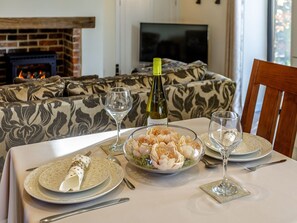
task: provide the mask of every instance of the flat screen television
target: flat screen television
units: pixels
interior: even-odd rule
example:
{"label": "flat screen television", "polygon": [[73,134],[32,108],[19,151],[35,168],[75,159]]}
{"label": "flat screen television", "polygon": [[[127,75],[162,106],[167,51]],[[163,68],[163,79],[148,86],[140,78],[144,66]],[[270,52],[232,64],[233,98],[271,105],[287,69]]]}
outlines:
{"label": "flat screen television", "polygon": [[139,49],[140,53],[139,58],[140,62],[152,62],[154,57],[168,58],[188,63],[193,61],[200,60],[207,64],[208,60],[208,25],[188,24],[159,23],[158,23],[140,23],[140,45]]}

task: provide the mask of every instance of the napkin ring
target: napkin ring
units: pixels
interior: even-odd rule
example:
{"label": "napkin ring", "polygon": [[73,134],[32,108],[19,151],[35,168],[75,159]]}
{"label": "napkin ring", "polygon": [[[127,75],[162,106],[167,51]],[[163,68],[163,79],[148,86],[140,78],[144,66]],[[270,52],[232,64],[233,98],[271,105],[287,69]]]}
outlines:
{"label": "napkin ring", "polygon": [[79,167],[84,170],[88,169],[87,168],[86,164],[84,162],[80,161],[77,161],[77,160],[73,162],[72,163],[69,169],[71,169],[73,167]]}

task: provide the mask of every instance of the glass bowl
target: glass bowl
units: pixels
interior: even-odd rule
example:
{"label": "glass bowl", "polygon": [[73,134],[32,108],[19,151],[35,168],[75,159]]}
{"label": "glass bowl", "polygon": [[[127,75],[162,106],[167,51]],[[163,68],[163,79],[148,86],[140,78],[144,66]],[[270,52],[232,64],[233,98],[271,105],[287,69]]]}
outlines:
{"label": "glass bowl", "polygon": [[126,141],[123,148],[125,156],[129,163],[136,167],[153,173],[168,174],[177,173],[189,169],[198,163],[204,154],[204,146],[203,141],[199,138],[195,132],[188,128],[175,125],[152,125],[148,126],[142,127],[132,132]]}

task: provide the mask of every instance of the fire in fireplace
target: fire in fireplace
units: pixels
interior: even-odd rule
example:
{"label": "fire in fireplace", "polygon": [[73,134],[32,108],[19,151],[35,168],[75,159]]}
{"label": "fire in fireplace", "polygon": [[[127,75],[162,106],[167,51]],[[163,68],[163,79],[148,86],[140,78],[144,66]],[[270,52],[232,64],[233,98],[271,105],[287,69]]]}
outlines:
{"label": "fire in fireplace", "polygon": [[16,53],[9,53],[5,55],[6,59],[7,69],[7,83],[13,83],[13,80],[17,77],[27,79],[36,79],[47,78],[51,76],[56,75],[56,53],[52,51],[42,51],[38,52]]}
{"label": "fire in fireplace", "polygon": [[47,77],[51,76],[50,71],[50,65],[46,64],[30,64],[32,65],[18,66],[17,67],[17,77],[25,79],[43,79]]}

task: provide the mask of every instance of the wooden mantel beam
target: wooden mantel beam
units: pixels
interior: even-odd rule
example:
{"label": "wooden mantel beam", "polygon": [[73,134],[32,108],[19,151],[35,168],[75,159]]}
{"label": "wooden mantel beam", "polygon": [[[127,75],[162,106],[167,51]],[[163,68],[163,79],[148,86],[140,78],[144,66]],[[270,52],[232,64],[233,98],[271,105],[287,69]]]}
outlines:
{"label": "wooden mantel beam", "polygon": [[67,28],[71,29],[76,28],[95,28],[95,17],[24,17],[20,18],[18,17],[2,18],[0,16],[0,29],[63,29]]}

